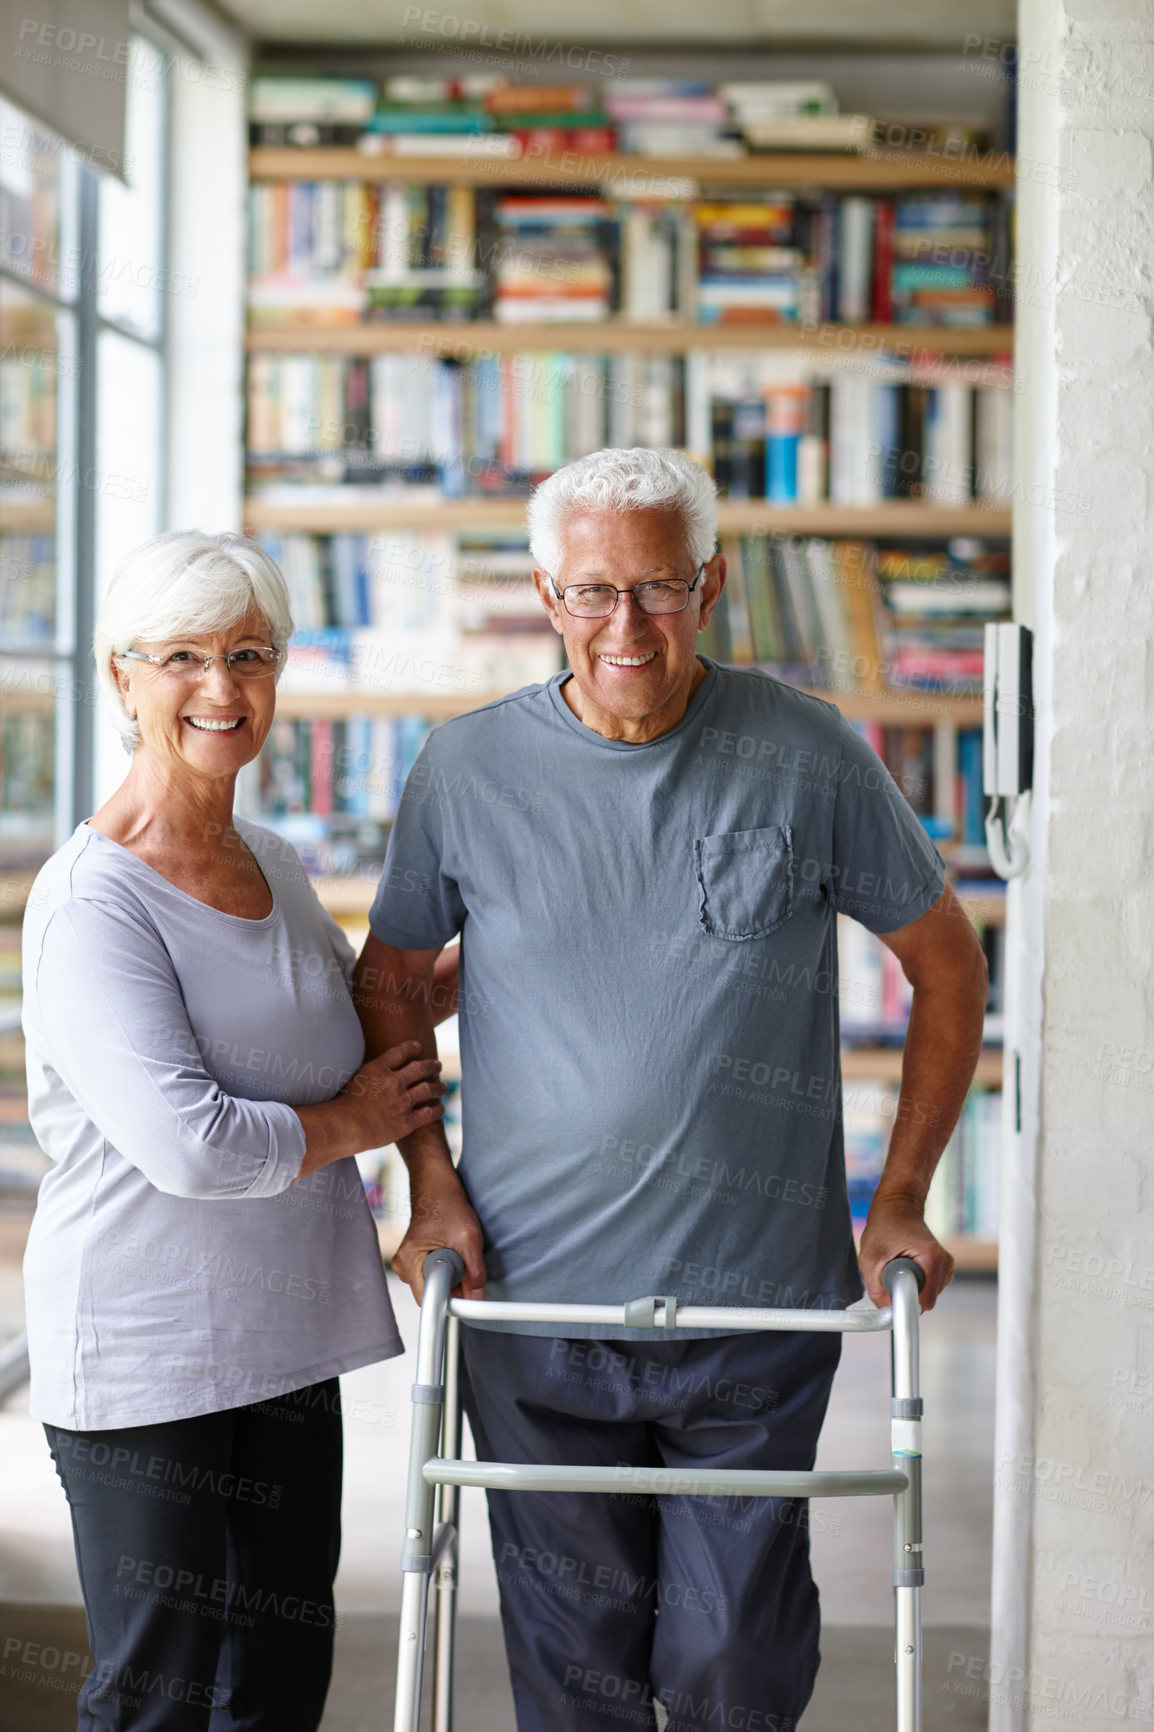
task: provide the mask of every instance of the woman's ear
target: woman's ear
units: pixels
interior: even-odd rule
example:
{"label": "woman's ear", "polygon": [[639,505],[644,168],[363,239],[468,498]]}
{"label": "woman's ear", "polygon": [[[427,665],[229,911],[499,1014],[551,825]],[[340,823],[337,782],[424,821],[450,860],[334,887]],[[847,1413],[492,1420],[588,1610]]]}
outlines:
{"label": "woman's ear", "polygon": [[113,655],[110,659],[110,664],[113,675],[129,716],[134,720],[136,719],[135,709],[130,700],[131,685],[129,676]]}

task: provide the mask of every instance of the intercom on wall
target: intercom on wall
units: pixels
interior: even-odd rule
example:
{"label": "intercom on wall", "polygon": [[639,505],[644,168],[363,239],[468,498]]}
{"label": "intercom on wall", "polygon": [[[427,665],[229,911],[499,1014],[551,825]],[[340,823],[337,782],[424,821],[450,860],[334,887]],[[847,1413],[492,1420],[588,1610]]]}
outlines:
{"label": "intercom on wall", "polygon": [[1032,681],[1032,632],[1027,626],[1012,623],[985,625],[983,784],[988,803],[985,828],[992,864],[999,875],[1007,879],[1021,875],[1029,865],[1029,850],[1023,830],[1028,803],[1024,798],[1032,788],[1034,748],[1034,711]]}

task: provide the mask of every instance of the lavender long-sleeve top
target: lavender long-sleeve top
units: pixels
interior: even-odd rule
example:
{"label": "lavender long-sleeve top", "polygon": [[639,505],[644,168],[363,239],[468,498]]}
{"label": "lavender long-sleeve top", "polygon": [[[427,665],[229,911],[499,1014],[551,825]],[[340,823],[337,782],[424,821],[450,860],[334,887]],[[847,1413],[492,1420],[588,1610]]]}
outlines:
{"label": "lavender long-sleeve top", "polygon": [[30,1121],[53,1166],[42,1182],[25,1262],[32,1415],[62,1427],[85,1430],[159,1423],[263,1400],[401,1352],[374,1228],[355,1160],[346,1158],[294,1185],[305,1151],[304,1131],[293,1107],[329,1100],[363,1061],[363,1040],[350,993],[353,950],[316,898],[295,852],[271,831],[239,819],[236,826],[261,865],[275,901],[271,914],[256,921],[226,914],[195,900],[105,835],[83,823],[38,874],[24,925],[24,1005]]}

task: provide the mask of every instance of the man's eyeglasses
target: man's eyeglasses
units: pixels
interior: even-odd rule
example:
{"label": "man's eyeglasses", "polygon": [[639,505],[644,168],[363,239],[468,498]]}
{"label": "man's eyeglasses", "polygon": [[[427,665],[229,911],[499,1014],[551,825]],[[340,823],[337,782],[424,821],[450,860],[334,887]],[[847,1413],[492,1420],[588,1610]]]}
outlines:
{"label": "man's eyeglasses", "polygon": [[282,658],[282,651],[270,646],[248,646],[223,654],[206,656],[188,649],[179,649],[162,656],[134,650],[119,653],[117,660],[134,660],[151,664],[163,678],[182,684],[193,684],[207,675],[214,660],[224,661],[230,675],[239,679],[257,679],[273,676]]}
{"label": "man's eyeglasses", "polygon": [[683,579],[649,580],[623,590],[604,583],[571,584],[559,589],[551,575],[549,581],[553,593],[571,615],[581,618],[598,618],[611,616],[623,594],[631,596],[642,611],[650,615],[667,615],[682,611],[687,607],[690,595],[700,582],[704,571],[703,561],[692,584]]}

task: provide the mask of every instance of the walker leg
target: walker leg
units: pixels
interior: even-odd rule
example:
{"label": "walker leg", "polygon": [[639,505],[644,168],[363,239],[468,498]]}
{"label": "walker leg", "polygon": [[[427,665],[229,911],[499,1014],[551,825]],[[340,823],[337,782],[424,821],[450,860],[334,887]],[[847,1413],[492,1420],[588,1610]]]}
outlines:
{"label": "walker leg", "polygon": [[895,1275],[892,1294],[893,1308],[891,1432],[894,1467],[906,1475],[908,1485],[894,1496],[894,1540],[893,1579],[895,1607],[896,1732],[922,1732],[922,1658],[921,1591],[924,1580],[922,1512],[922,1401],[920,1396],[918,1291],[914,1276],[906,1270]]}
{"label": "walker leg", "polygon": [[444,1392],[442,1384],[448,1300],[455,1273],[445,1262],[427,1261],[417,1347],[417,1377],[412,1390],[413,1403],[401,1567],[403,1575],[394,1732],[418,1732],[429,1583],[434,1567],[434,1519],[435,1487],[424,1480],[424,1464],[436,1457],[441,1433]]}
{"label": "walker leg", "polygon": [[407,1571],[403,1574],[394,1725],[394,1732],[418,1732],[419,1723],[429,1577],[423,1573]]}
{"label": "walker leg", "polygon": [[914,1586],[895,1589],[896,1613],[896,1648],[897,1732],[921,1732],[922,1714],[921,1588]]}
{"label": "walker leg", "polygon": [[[460,1518],[460,1489],[443,1483],[440,1487],[438,1532],[449,1530],[452,1534],[435,1574],[434,1629],[433,1732],[452,1732],[453,1708],[453,1676],[455,1645]],[[445,1389],[442,1453],[446,1458],[460,1458],[462,1432],[459,1372],[459,1325],[455,1318],[449,1318],[446,1338]]]}

